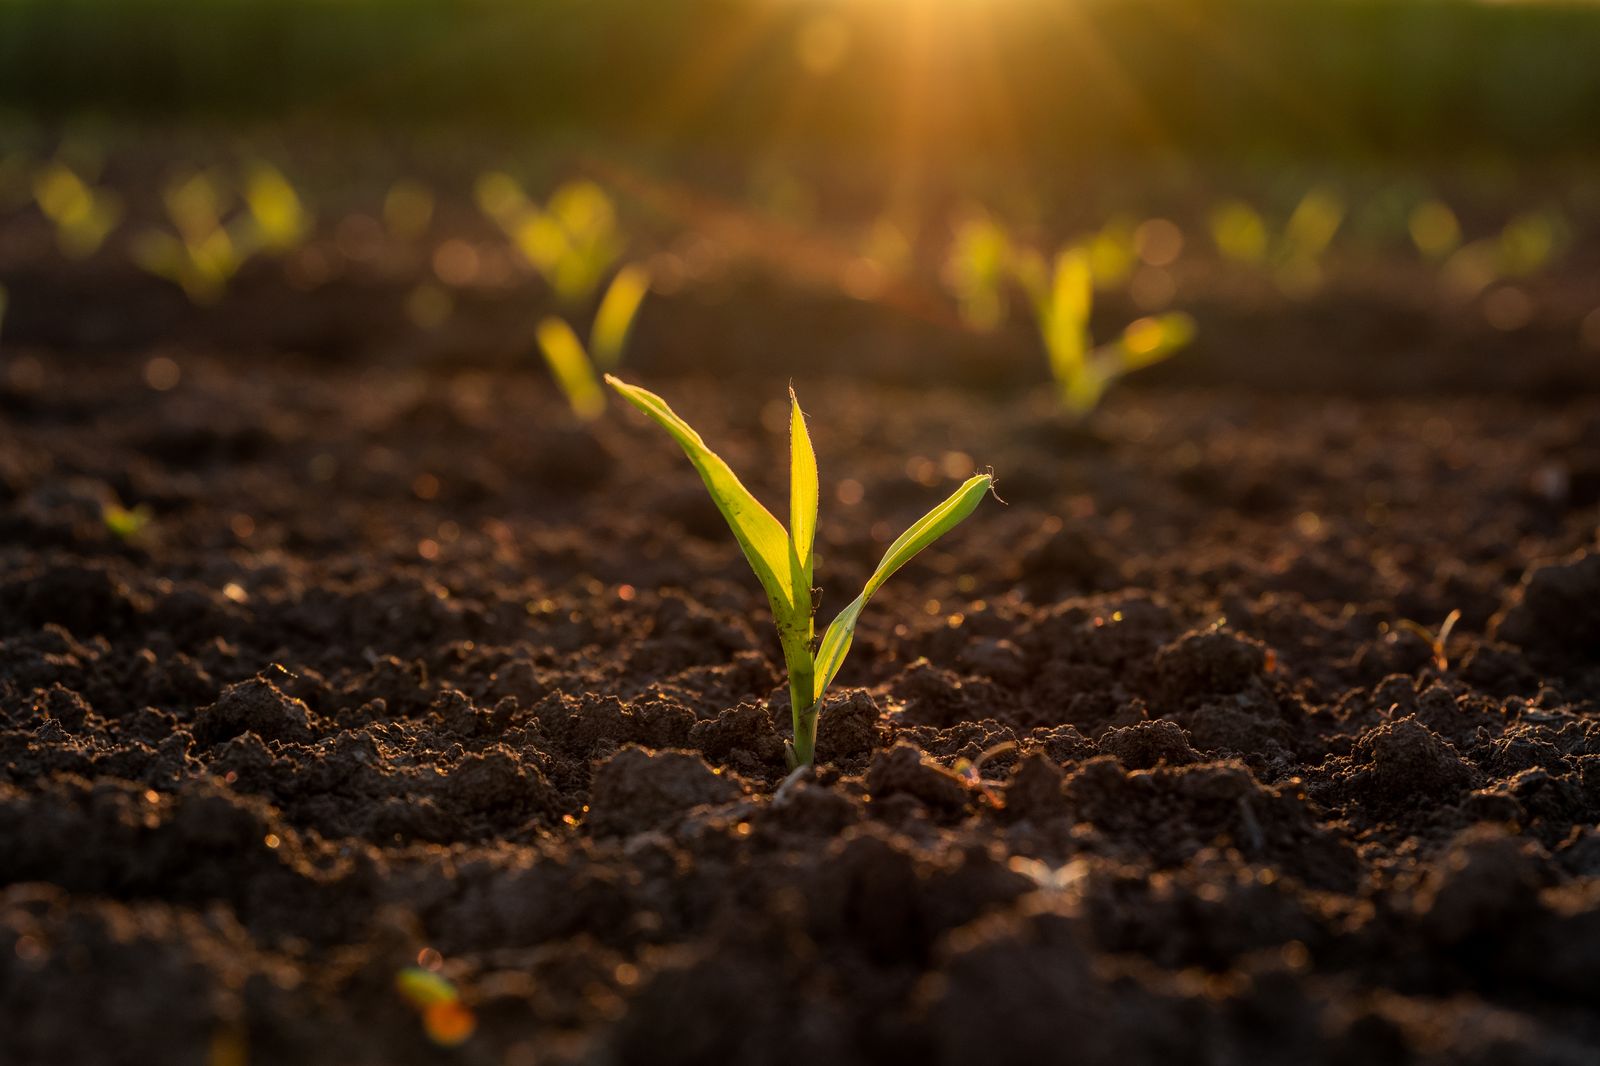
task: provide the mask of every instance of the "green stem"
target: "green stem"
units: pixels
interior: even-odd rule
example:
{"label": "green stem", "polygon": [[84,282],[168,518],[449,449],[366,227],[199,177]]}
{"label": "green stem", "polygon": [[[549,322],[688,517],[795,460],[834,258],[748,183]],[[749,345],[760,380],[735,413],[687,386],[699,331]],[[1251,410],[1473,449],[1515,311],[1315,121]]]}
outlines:
{"label": "green stem", "polygon": [[815,704],[803,710],[796,710],[793,714],[794,737],[792,749],[793,759],[796,766],[810,765],[814,762],[815,747],[819,714],[819,706]]}
{"label": "green stem", "polygon": [[794,766],[804,766],[813,763],[820,703],[813,699],[814,674],[810,668],[798,669],[790,668],[790,688],[793,729],[793,739],[791,749],[791,759]]}

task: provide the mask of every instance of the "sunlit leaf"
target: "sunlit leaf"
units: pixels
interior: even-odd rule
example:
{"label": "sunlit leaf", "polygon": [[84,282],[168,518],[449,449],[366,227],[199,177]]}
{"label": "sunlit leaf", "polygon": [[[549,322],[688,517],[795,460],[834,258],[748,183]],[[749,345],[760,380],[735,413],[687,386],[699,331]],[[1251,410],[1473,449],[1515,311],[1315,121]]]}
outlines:
{"label": "sunlit leaf", "polygon": [[590,331],[590,351],[596,366],[603,370],[613,369],[618,365],[635,317],[650,287],[649,273],[642,266],[630,265],[619,271],[608,288],[599,305]]}
{"label": "sunlit leaf", "polygon": [[292,249],[302,241],[312,224],[298,195],[289,181],[278,169],[265,162],[258,162],[251,167],[245,185],[246,203],[263,247],[270,251],[280,252]]}
{"label": "sunlit leaf", "polygon": [[1139,319],[1127,326],[1116,347],[1120,373],[1132,372],[1165,360],[1192,342],[1196,332],[1196,325],[1193,317],[1181,312],[1173,312]]}
{"label": "sunlit leaf", "polygon": [[813,575],[813,552],[819,505],[819,479],[816,458],[804,416],[792,387],[790,393],[791,406],[790,419],[791,449],[790,494],[790,536],[798,572],[793,587],[808,599]]}
{"label": "sunlit leaf", "polygon": [[1089,345],[1088,327],[1093,297],[1092,277],[1087,256],[1079,249],[1067,249],[1057,256],[1047,312],[1043,319],[1044,341],[1050,358],[1052,371],[1058,381],[1064,382],[1079,372],[1085,361]]}
{"label": "sunlit leaf", "polygon": [[1342,201],[1328,190],[1317,188],[1307,192],[1299,202],[1285,225],[1283,237],[1286,257],[1310,260],[1315,260],[1325,252],[1343,221],[1345,209]]}
{"label": "sunlit leaf", "polygon": [[805,627],[809,625],[809,609],[804,620],[797,617],[796,605],[799,601],[794,588],[789,535],[780,522],[748,490],[723,460],[705,444],[701,437],[656,394],[606,374],[605,382],[669,433],[685,452],[730,528],[767,595],[786,651],[792,646],[805,644]]}
{"label": "sunlit leaf", "polygon": [[1209,221],[1213,239],[1220,253],[1226,258],[1245,263],[1258,263],[1266,258],[1268,238],[1265,222],[1254,208],[1241,201],[1234,200],[1223,203],[1211,212]]}
{"label": "sunlit leaf", "polygon": [[916,555],[969,516],[992,487],[993,478],[987,474],[973,476],[948,498],[916,522],[891,544],[860,595],[839,614],[825,632],[817,653],[815,665],[815,701],[819,703],[847,656],[861,611],[890,576]]}
{"label": "sunlit leaf", "polygon": [[551,316],[543,319],[537,327],[537,341],[553,377],[566,397],[573,412],[581,419],[591,420],[604,411],[604,400],[591,363],[578,337],[564,320]]}

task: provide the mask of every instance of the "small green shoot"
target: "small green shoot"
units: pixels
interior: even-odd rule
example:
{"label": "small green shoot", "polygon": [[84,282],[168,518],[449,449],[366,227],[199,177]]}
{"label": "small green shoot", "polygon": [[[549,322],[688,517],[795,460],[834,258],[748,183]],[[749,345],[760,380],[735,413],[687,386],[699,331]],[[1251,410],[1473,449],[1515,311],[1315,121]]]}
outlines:
{"label": "small green shoot", "polygon": [[943,281],[956,299],[963,324],[974,331],[989,332],[1003,323],[1005,315],[1005,285],[1012,256],[1012,242],[1004,228],[985,213],[978,212],[958,224],[943,269]]}
{"label": "small green shoot", "polygon": [[58,161],[43,168],[34,178],[34,194],[41,211],[55,227],[58,245],[65,256],[75,259],[87,259],[98,250],[122,217],[121,201],[113,192],[94,188],[65,163]]}
{"label": "small green shoot", "polygon": [[102,508],[102,520],[108,532],[121,541],[131,541],[139,537],[150,524],[153,515],[148,505],[142,503],[130,509],[116,503],[107,503]]}
{"label": "small green shoot", "polygon": [[1048,270],[1039,256],[1019,261],[1019,277],[1028,291],[1063,406],[1075,417],[1084,417],[1097,407],[1107,389],[1124,375],[1165,360],[1193,341],[1196,323],[1188,314],[1173,312],[1138,319],[1126,328],[1119,340],[1095,348],[1089,328],[1093,301],[1093,278],[1088,254],[1082,248],[1070,248],[1060,252]]}
{"label": "small green shoot", "polygon": [[1447,646],[1450,635],[1461,616],[1460,609],[1453,609],[1446,617],[1435,634],[1422,624],[1410,619],[1402,619],[1396,624],[1396,628],[1403,628],[1424,640],[1431,650],[1435,667],[1441,672],[1449,670]]}
{"label": "small green shoot", "polygon": [[223,220],[230,206],[230,194],[219,178],[203,170],[176,179],[165,189],[164,202],[173,232],[151,229],[138,233],[131,248],[134,259],[140,267],[181,287],[192,302],[201,305],[216,303],[250,254],[250,234],[235,232]]}
{"label": "small green shoot", "polygon": [[847,656],[862,609],[895,571],[970,515],[993,485],[992,475],[974,475],[941,504],[923,516],[890,545],[859,596],[844,608],[824,633],[819,644],[814,643],[813,559],[818,508],[819,484],[815,454],[797,398],[791,388],[790,524],[788,529],[749,492],[727,464],[657,395],[607,374],[605,382],[664,429],[679,444],[705,484],[766,593],[788,670],[794,737],[788,748],[791,767],[809,766],[814,759],[819,714],[826,691]]}
{"label": "small green shoot", "polygon": [[1501,280],[1526,278],[1550,266],[1564,248],[1568,235],[1564,221],[1558,214],[1548,211],[1531,211],[1516,215],[1508,221],[1497,235],[1471,241],[1454,249],[1441,266],[1441,279],[1446,288],[1463,298],[1473,297]]}
{"label": "small green shoot", "polygon": [[500,171],[482,175],[475,189],[480,208],[499,225],[526,260],[543,276],[561,302],[580,306],[596,291],[605,275],[622,255],[623,245],[612,200],[598,185],[589,181],[573,181],[558,187],[543,207],[530,201],[514,178]]}
{"label": "small green shoot", "polygon": [[312,222],[293,186],[281,171],[269,163],[258,161],[250,165],[243,187],[243,195],[255,233],[255,243],[267,253],[281,253],[293,250],[301,244],[312,227]]}
{"label": "small green shoot", "polygon": [[584,421],[591,421],[603,413],[605,405],[593,365],[581,341],[566,321],[556,316],[548,316],[539,322],[536,335],[539,346],[554,379],[565,396],[574,415]]}
{"label": "small green shoot", "polygon": [[589,350],[595,365],[602,370],[613,370],[619,363],[636,315],[650,287],[649,272],[642,266],[630,265],[622,268],[614,278],[601,300],[591,326]]}
{"label": "small green shoot", "polygon": [[476,1016],[463,1001],[455,984],[438,973],[420,966],[408,966],[398,972],[395,981],[396,991],[419,1015],[429,1039],[440,1047],[458,1047],[471,1037],[476,1028]]}
{"label": "small green shoot", "polygon": [[1261,214],[1242,200],[1228,200],[1213,210],[1209,219],[1213,240],[1222,257],[1242,264],[1267,268],[1280,289],[1290,296],[1305,296],[1321,286],[1323,279],[1322,260],[1345,218],[1345,203],[1330,190],[1316,186],[1302,196],[1275,238]]}
{"label": "small green shoot", "polygon": [[582,421],[591,421],[604,411],[604,397],[599,385],[597,372],[613,369],[619,364],[634,320],[650,286],[650,276],[642,266],[630,265],[618,272],[602,298],[591,326],[587,349],[570,325],[558,316],[547,316],[537,325],[536,340],[552,374],[574,413]]}

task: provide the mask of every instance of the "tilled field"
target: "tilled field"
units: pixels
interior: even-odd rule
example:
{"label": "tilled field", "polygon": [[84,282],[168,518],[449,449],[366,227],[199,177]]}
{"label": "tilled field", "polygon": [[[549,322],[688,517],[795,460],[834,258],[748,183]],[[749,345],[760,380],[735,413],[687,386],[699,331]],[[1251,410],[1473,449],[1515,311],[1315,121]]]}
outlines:
{"label": "tilled field", "polygon": [[[888,540],[975,468],[995,467],[1001,496],[891,581],[869,609],[823,719],[817,771],[781,789],[789,705],[762,594],[682,455],[620,404],[591,430],[573,425],[537,370],[412,369],[162,351],[131,359],[26,351],[9,358],[0,412],[0,1060],[21,1063],[1164,1063],[1593,1063],[1600,1060],[1600,551],[1600,403],[1592,397],[1363,399],[1202,388],[1119,392],[1087,427],[1065,426],[1040,393],[923,389],[797,376],[824,474],[818,569],[824,621],[853,596]],[[642,373],[770,501],[785,493],[782,385]],[[455,982],[477,1030],[455,1049],[437,1048],[394,982],[419,964]],[[147,508],[119,527],[106,507]]]}

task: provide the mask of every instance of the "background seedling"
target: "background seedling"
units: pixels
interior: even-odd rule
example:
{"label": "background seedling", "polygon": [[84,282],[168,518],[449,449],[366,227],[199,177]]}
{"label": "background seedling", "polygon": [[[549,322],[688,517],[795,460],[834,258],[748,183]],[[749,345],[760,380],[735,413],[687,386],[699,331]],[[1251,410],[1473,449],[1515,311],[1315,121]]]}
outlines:
{"label": "background seedling", "polygon": [[94,188],[65,163],[58,161],[47,166],[34,176],[34,194],[41,211],[56,228],[57,242],[63,254],[72,259],[84,259],[96,253],[122,217],[121,201],[113,192]]}
{"label": "background seedling", "polygon": [[1261,214],[1242,200],[1229,200],[1212,210],[1209,220],[1213,241],[1224,258],[1243,264],[1267,268],[1282,291],[1297,297],[1318,289],[1322,281],[1321,261],[1343,222],[1345,211],[1344,201],[1329,189],[1318,187],[1307,191],[1295,206],[1279,234],[1274,238]]}
{"label": "background seedling", "polygon": [[249,166],[243,189],[243,194],[254,232],[254,244],[265,252],[279,254],[292,250],[302,243],[312,228],[312,220],[293,186],[280,170],[265,161],[256,161]]}
{"label": "background seedling", "polygon": [[536,336],[541,351],[553,376],[575,414],[582,420],[592,420],[604,410],[604,399],[597,372],[613,369],[619,364],[633,322],[649,288],[649,274],[640,266],[628,266],[619,271],[602,298],[591,326],[587,349],[567,321],[557,316],[547,316],[537,325]]}
{"label": "background seedling", "polygon": [[1042,257],[1035,256],[1019,261],[1019,276],[1029,293],[1062,404],[1073,416],[1084,417],[1098,405],[1108,387],[1124,375],[1167,359],[1192,341],[1196,329],[1193,319],[1185,313],[1173,312],[1142,318],[1129,325],[1117,341],[1095,348],[1089,326],[1093,297],[1093,280],[1087,253],[1078,247],[1059,252],[1052,266],[1046,269]]}
{"label": "background seedling", "polygon": [[979,212],[958,223],[943,269],[944,284],[956,298],[961,320],[970,329],[987,332],[998,327],[1005,319],[1004,286],[1010,272],[1013,245],[1006,231],[988,215]]}
{"label": "background seedling", "polygon": [[543,276],[561,302],[572,306],[584,303],[598,288],[605,275],[622,256],[623,245],[612,200],[598,185],[589,181],[570,182],[557,188],[542,208],[528,198],[514,178],[500,171],[481,176],[475,190],[480,208],[500,226],[526,260]]}
{"label": "background seedling", "polygon": [[815,455],[796,395],[790,390],[790,522],[788,530],[749,492],[727,464],[658,395],[606,375],[607,384],[673,436],[702,478],[712,499],[724,517],[768,597],[788,670],[794,737],[788,749],[791,766],[805,766],[813,762],[819,714],[826,691],[847,656],[859,616],[869,600],[896,570],[970,515],[993,484],[992,475],[974,475],[941,504],[923,516],[890,545],[860,595],[841,611],[814,647],[813,554],[818,508],[819,484]]}
{"label": "background seedling", "polygon": [[131,252],[137,265],[180,286],[192,301],[198,304],[216,303],[249,254],[248,242],[240,239],[223,220],[230,205],[230,192],[216,176],[200,170],[169,183],[162,198],[174,232],[148,228],[135,237]]}
{"label": "background seedling", "polygon": [[398,971],[395,981],[396,991],[420,1016],[429,1039],[441,1047],[455,1047],[468,1040],[476,1029],[476,1019],[470,1008],[466,1006],[453,982],[439,974],[419,966],[411,966]]}

